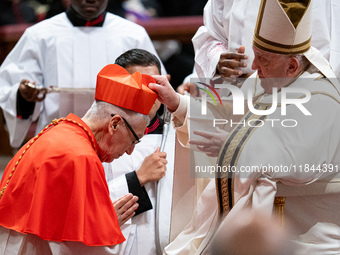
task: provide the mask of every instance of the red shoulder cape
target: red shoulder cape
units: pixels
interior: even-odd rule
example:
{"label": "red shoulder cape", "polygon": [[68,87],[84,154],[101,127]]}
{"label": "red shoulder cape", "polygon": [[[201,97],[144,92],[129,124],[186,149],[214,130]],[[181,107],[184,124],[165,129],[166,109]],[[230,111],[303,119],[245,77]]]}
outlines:
{"label": "red shoulder cape", "polygon": [[[24,145],[7,166],[0,184],[0,191],[4,186],[9,178],[9,183],[0,201],[0,226],[20,232],[34,234],[45,240],[56,241],[78,241],[90,246],[107,246],[122,243],[125,239],[121,232],[115,211],[110,198],[103,167],[101,161],[92,146],[98,147],[91,131],[81,119],[74,115],[69,115],[67,119],[73,119],[88,129],[89,136],[79,125],[65,121],[51,128],[33,143],[28,150]],[[14,171],[13,176],[9,177],[17,161],[25,149],[27,150]]]}

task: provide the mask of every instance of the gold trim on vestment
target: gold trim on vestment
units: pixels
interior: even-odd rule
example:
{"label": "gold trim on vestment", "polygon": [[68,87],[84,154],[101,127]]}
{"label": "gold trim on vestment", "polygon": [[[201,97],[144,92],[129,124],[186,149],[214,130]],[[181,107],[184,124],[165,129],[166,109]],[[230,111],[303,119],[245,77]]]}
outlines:
{"label": "gold trim on vestment", "polygon": [[[249,111],[245,116],[229,135],[222,148],[219,156],[217,162],[220,167],[225,166],[236,167],[238,161],[242,151],[245,145],[250,137],[256,129],[256,126],[261,122],[259,121],[256,125],[256,120],[260,120],[264,121],[267,116],[265,115],[259,115],[253,114]],[[223,217],[230,211],[234,204],[234,180],[235,174],[233,171],[225,172],[221,171],[216,173],[216,187],[218,196],[219,215]],[[264,110],[268,107],[264,106],[261,106],[255,103],[255,107],[259,110]],[[241,124],[246,123],[254,119],[252,126],[246,125]]]}
{"label": "gold trim on vestment", "polygon": [[286,198],[287,197],[275,197],[274,204],[274,216],[279,224],[283,227],[285,223],[285,218],[284,209]]}
{"label": "gold trim on vestment", "polygon": [[319,91],[318,91],[311,92],[311,95],[315,95],[320,94],[328,96],[335,100],[336,102],[340,104],[340,100],[335,97],[331,94],[327,92]]}
{"label": "gold trim on vestment", "polygon": [[329,78],[328,78],[324,75],[323,74],[321,75],[315,79],[315,81],[319,81],[328,83],[332,85],[333,87],[338,93],[340,96],[340,91],[338,89],[333,83],[333,82],[330,81]]}
{"label": "gold trim on vestment", "polygon": [[[265,121],[268,115],[257,115],[253,114],[249,111],[236,127],[231,131],[223,145],[217,160],[218,165],[222,168],[222,166],[236,166],[243,149],[253,133],[256,129],[254,124],[250,127],[246,125],[247,122],[255,119]],[[234,181],[235,173],[231,172],[225,172],[216,172],[216,188],[219,210],[219,214],[221,218],[225,217],[232,208],[234,204]],[[283,224],[284,220],[284,207],[285,197],[278,197],[274,203],[274,210],[279,213],[276,215],[281,223]],[[267,103],[260,103],[259,100],[263,95],[265,93],[260,93],[255,100],[254,107],[259,110],[266,110],[273,104]],[[330,97],[340,104],[340,100],[330,93],[322,91],[314,91],[310,93],[313,95],[322,94]],[[333,83],[327,79],[324,80],[328,82],[337,90]],[[301,98],[307,97],[305,95],[298,97]],[[280,103],[277,107],[281,107]],[[321,76],[317,78],[321,79]],[[245,127],[243,124],[245,121]]]}
{"label": "gold trim on vestment", "polygon": [[264,13],[264,7],[266,4],[266,0],[262,0],[259,8],[259,12],[256,24],[255,31],[254,35],[259,34],[261,26],[262,26],[262,22]]}

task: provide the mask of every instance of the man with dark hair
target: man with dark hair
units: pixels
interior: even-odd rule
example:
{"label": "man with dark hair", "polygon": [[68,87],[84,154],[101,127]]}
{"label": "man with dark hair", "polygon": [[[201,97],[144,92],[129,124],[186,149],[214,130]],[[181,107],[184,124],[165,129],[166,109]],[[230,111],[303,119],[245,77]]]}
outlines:
{"label": "man with dark hair", "polygon": [[37,22],[37,18],[35,14],[35,9],[30,6],[28,1],[24,0],[1,0],[0,3],[0,26],[8,25],[12,24],[29,23],[35,23]]}
{"label": "man with dark hair", "polygon": [[[136,145],[135,150],[129,157],[123,156],[110,164],[104,164],[108,184],[112,201],[130,192],[139,198],[138,202],[139,206],[134,217],[122,226],[122,232],[127,240],[124,244],[120,254],[129,255],[160,254],[162,250],[184,227],[189,220],[193,207],[195,194],[190,191],[190,187],[196,182],[190,178],[188,168],[189,150],[182,147],[176,142],[175,132],[170,122],[165,122],[157,113],[162,104],[157,99],[149,113],[150,123],[140,144]],[[160,75],[160,63],[156,56],[151,53],[141,49],[133,49],[124,53],[116,59],[115,63],[124,67],[128,72],[133,73],[139,71],[144,74],[155,75]],[[188,203],[184,205],[179,203],[180,200],[184,201],[187,195]],[[163,143],[164,151],[159,151]],[[179,218],[177,213],[181,213]]]}
{"label": "man with dark hair", "polygon": [[[55,118],[66,115],[71,112],[81,116],[86,112],[93,100],[93,93],[91,89],[95,88],[96,75],[102,67],[110,63],[110,61],[131,48],[142,48],[156,54],[154,47],[144,28],[134,23],[113,14],[105,12],[108,0],[97,0],[91,1],[71,0],[71,4],[65,12],[43,21],[27,29],[14,48],[7,57],[0,68],[0,88],[2,92],[0,96],[0,106],[3,110],[9,132],[11,146],[16,148],[21,145],[32,122],[37,121],[36,134]],[[46,89],[50,86],[56,86],[60,88],[84,88],[89,89],[90,93],[50,93],[46,95]],[[29,82],[37,84],[33,86]]]}
{"label": "man with dark hair", "polygon": [[153,54],[145,50],[136,48],[127,51],[119,56],[115,61],[115,64],[119,65],[125,68],[133,66],[152,67],[156,67],[158,71],[154,74],[161,74],[161,64],[159,59]]}

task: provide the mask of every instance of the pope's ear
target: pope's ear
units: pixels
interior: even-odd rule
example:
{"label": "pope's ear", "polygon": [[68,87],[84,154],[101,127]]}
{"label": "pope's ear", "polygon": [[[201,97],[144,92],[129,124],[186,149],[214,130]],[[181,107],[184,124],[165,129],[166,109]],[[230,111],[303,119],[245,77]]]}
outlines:
{"label": "pope's ear", "polygon": [[297,76],[299,74],[300,70],[300,64],[299,60],[295,57],[291,57],[290,59],[289,57],[289,63],[287,69],[287,76],[293,78]]}

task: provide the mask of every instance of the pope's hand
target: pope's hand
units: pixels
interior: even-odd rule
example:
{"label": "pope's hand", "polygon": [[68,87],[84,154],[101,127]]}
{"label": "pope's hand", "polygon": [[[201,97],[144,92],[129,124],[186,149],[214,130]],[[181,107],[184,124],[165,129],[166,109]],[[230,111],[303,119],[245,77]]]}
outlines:
{"label": "pope's hand", "polygon": [[192,145],[197,145],[197,148],[208,156],[212,157],[216,157],[218,156],[222,146],[227,137],[229,133],[217,127],[216,128],[216,133],[211,132],[199,131],[194,131],[194,134],[202,137],[205,139],[197,140],[191,140],[188,142]]}
{"label": "pope's hand", "polygon": [[146,157],[141,166],[139,170],[136,171],[137,176],[142,187],[143,186],[149,182],[154,182],[159,180],[163,177],[165,176],[166,170],[166,165],[168,162],[166,159],[166,155],[168,155],[164,152],[160,152],[160,148],[158,147],[156,151],[150,155]]}
{"label": "pope's hand", "polygon": [[137,196],[134,196],[130,193],[129,193],[115,201],[113,203],[117,216],[120,227],[121,226],[132,217],[135,215],[135,211],[138,207],[139,206],[137,202],[138,198]]}
{"label": "pope's hand", "polygon": [[194,97],[198,97],[199,96],[199,92],[195,83],[193,83],[187,82],[189,83],[184,83],[178,86],[177,88],[177,92],[182,95],[186,95],[184,94],[188,93]]}
{"label": "pope's hand", "polygon": [[32,83],[32,84],[28,81],[30,80],[23,79],[20,83],[19,88],[19,92],[24,99],[29,102],[39,102],[44,100],[46,96],[47,90],[46,88],[41,88],[39,89],[31,85],[35,85],[35,82]]}
{"label": "pope's hand", "polygon": [[238,77],[242,75],[243,74],[241,70],[240,70],[236,68],[246,67],[247,65],[246,63],[241,61],[241,60],[248,59],[248,56],[244,54],[245,50],[245,46],[241,46],[238,51],[237,53],[225,52],[221,54],[219,61],[216,67],[219,73],[222,78],[227,78],[231,76],[235,76]]}
{"label": "pope's hand", "polygon": [[151,83],[149,84],[149,88],[155,91],[158,95],[158,100],[166,106],[170,112],[174,112],[178,108],[180,100],[179,96],[173,88],[169,82],[166,76],[162,75],[154,75],[155,81],[156,79],[157,84]]}

